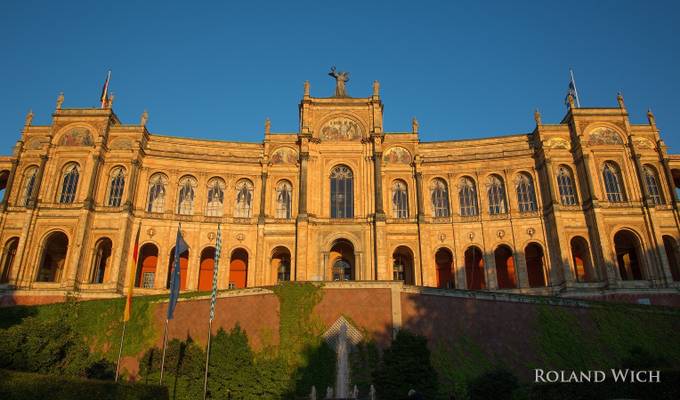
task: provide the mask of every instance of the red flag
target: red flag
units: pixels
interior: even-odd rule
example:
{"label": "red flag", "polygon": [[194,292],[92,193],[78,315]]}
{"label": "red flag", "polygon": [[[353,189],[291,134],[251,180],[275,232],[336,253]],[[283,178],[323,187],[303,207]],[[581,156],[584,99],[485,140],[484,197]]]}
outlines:
{"label": "red flag", "polygon": [[128,286],[126,302],[124,313],[123,321],[127,321],[130,319],[132,303],[132,299],[133,289],[136,272],[137,261],[138,257],[139,243],[140,232],[141,228],[141,223],[137,232],[133,250],[133,254],[131,266],[129,273],[128,282]]}
{"label": "red flag", "polygon": [[109,70],[104,84],[100,98],[101,106],[102,109],[106,107],[108,91],[108,88],[111,75],[111,70]]}

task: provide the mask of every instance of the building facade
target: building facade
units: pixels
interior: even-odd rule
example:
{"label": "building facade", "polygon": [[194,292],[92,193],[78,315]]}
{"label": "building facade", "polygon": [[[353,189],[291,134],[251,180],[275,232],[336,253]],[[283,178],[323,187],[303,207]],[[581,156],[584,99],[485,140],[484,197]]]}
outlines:
{"label": "building facade", "polygon": [[[572,101],[562,122],[546,125],[537,111],[532,133],[473,140],[420,142],[415,118],[410,132],[384,132],[380,87],[375,81],[371,97],[349,98],[343,90],[328,98],[312,97],[307,82],[299,108],[299,132],[272,133],[266,121],[263,143],[200,140],[151,134],[146,127],[146,112],[138,124],[123,124],[112,110],[112,100],[103,108],[63,108],[61,95],[49,126],[33,126],[30,113],[12,155],[0,158],[0,187],[5,188],[0,217],[0,289],[13,292],[112,295],[121,294],[131,273],[138,293],[166,292],[178,226],[190,248],[180,256],[181,290],[207,290],[211,289],[219,222],[222,238],[218,288],[273,285],[279,281],[400,280],[415,285],[544,294],[596,291],[671,291],[680,289],[680,225],[677,190],[680,185],[680,155],[669,155],[650,111],[647,124],[632,124],[621,96],[615,108],[576,108]],[[138,265],[131,263],[134,243],[139,231]]]}

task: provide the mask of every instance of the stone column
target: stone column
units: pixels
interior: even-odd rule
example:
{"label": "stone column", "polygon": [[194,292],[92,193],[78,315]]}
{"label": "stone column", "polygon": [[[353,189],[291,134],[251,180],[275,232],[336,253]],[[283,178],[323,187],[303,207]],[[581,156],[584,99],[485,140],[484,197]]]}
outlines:
{"label": "stone column", "polygon": [[265,220],[265,212],[266,192],[266,188],[268,175],[267,172],[262,172],[261,177],[261,189],[260,204],[259,211],[258,224],[264,224]]}
{"label": "stone column", "polygon": [[546,158],[544,161],[544,166],[546,174],[548,189],[550,197],[550,200],[553,205],[558,204],[559,193],[555,193],[554,183],[554,179],[552,165],[552,161]]}
{"label": "stone column", "polygon": [[134,159],[131,163],[131,170],[129,176],[129,180],[127,189],[126,198],[124,205],[125,209],[129,211],[134,209],[135,195],[138,189],[137,186],[140,170],[139,166],[140,164],[139,160]]}
{"label": "stone column", "polygon": [[593,205],[598,201],[598,197],[595,190],[592,178],[591,169],[591,160],[589,155],[584,153],[583,155],[582,153],[584,171],[586,179],[590,199]]}
{"label": "stone column", "polygon": [[91,211],[94,207],[95,202],[94,199],[94,192],[96,188],[96,184],[99,179],[99,167],[102,160],[100,154],[92,155],[93,161],[92,173],[88,185],[86,196],[84,203],[84,208]]}
{"label": "stone column", "polygon": [[304,152],[300,154],[300,177],[299,204],[298,217],[302,218],[306,218],[307,214],[307,172],[309,156],[309,152]]}
{"label": "stone column", "polygon": [[12,159],[11,162],[12,166],[9,174],[8,179],[5,190],[5,194],[2,203],[2,211],[6,211],[9,202],[9,198],[11,194],[14,181],[17,169],[18,163],[18,159]]}
{"label": "stone column", "polygon": [[375,212],[377,215],[384,214],[383,204],[382,185],[382,174],[381,170],[382,154],[381,152],[377,152],[373,154],[374,172],[375,198]]}
{"label": "stone column", "polygon": [[416,186],[417,204],[417,208],[418,222],[422,222],[424,218],[423,193],[422,176],[422,172],[415,172]]}

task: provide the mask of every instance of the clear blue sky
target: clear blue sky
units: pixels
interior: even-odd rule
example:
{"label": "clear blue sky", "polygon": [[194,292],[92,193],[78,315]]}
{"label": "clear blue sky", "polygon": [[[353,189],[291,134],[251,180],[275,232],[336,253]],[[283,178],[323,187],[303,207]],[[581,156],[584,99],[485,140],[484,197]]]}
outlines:
{"label": "clear blue sky", "polygon": [[616,91],[623,91],[633,123],[646,122],[646,108],[652,107],[665,142],[680,154],[680,6],[675,1],[575,1],[522,3],[514,2],[435,2],[322,1],[240,2],[139,2],[124,4],[120,1],[8,1],[0,2],[0,154],[8,154],[19,136],[27,109],[34,109],[34,124],[48,124],[59,91],[66,93],[64,107],[95,107],[107,68],[113,69],[111,88],[116,95],[114,109],[123,122],[137,123],[144,108],[150,112],[149,128],[152,133],[213,139],[262,141],[265,117],[271,117],[273,132],[297,132],[297,108],[304,80],[310,80],[312,95],[322,97],[333,94],[333,80],[326,75],[331,65],[351,72],[348,93],[356,97],[369,96],[373,79],[381,82],[386,131],[408,131],[412,115],[420,120],[421,140],[459,139],[528,132],[534,128],[533,108],[541,108],[544,122],[558,122],[563,115],[569,65],[574,68],[583,106],[615,106]]}

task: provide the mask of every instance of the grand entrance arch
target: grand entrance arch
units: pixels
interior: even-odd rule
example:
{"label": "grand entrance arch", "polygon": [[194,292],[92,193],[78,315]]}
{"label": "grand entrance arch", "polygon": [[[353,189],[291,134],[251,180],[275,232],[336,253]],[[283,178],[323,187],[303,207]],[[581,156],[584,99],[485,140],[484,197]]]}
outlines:
{"label": "grand entrance arch", "polygon": [[629,230],[619,230],[614,237],[614,244],[618,269],[622,280],[640,280],[644,279],[642,264],[642,252],[641,245],[637,236]]}
{"label": "grand entrance arch", "polygon": [[435,254],[435,260],[437,271],[437,288],[451,288],[455,287],[455,281],[453,277],[453,254],[448,248],[440,248]]}
{"label": "grand entrance arch", "polygon": [[230,261],[229,284],[229,288],[243,288],[247,287],[248,263],[248,255],[247,251],[241,248],[236,248],[231,254]]}
{"label": "grand entrance arch", "polygon": [[414,257],[412,252],[407,246],[398,246],[393,253],[393,280],[403,281],[406,284],[411,285],[415,285],[414,262]]}
{"label": "grand entrance arch", "polygon": [[198,286],[198,291],[207,291],[212,290],[213,277],[214,273],[215,256],[216,248],[211,246],[206,248],[201,252],[199,269]]}
{"label": "grand entrance arch", "polygon": [[329,254],[329,260],[330,278],[334,281],[347,281],[356,279],[356,267],[354,247],[351,242],[345,239],[338,239],[332,244]]}
{"label": "grand entrance arch", "polygon": [[37,277],[37,282],[60,282],[62,275],[68,249],[69,241],[67,236],[62,232],[53,232],[45,239],[43,246],[43,250]]}

